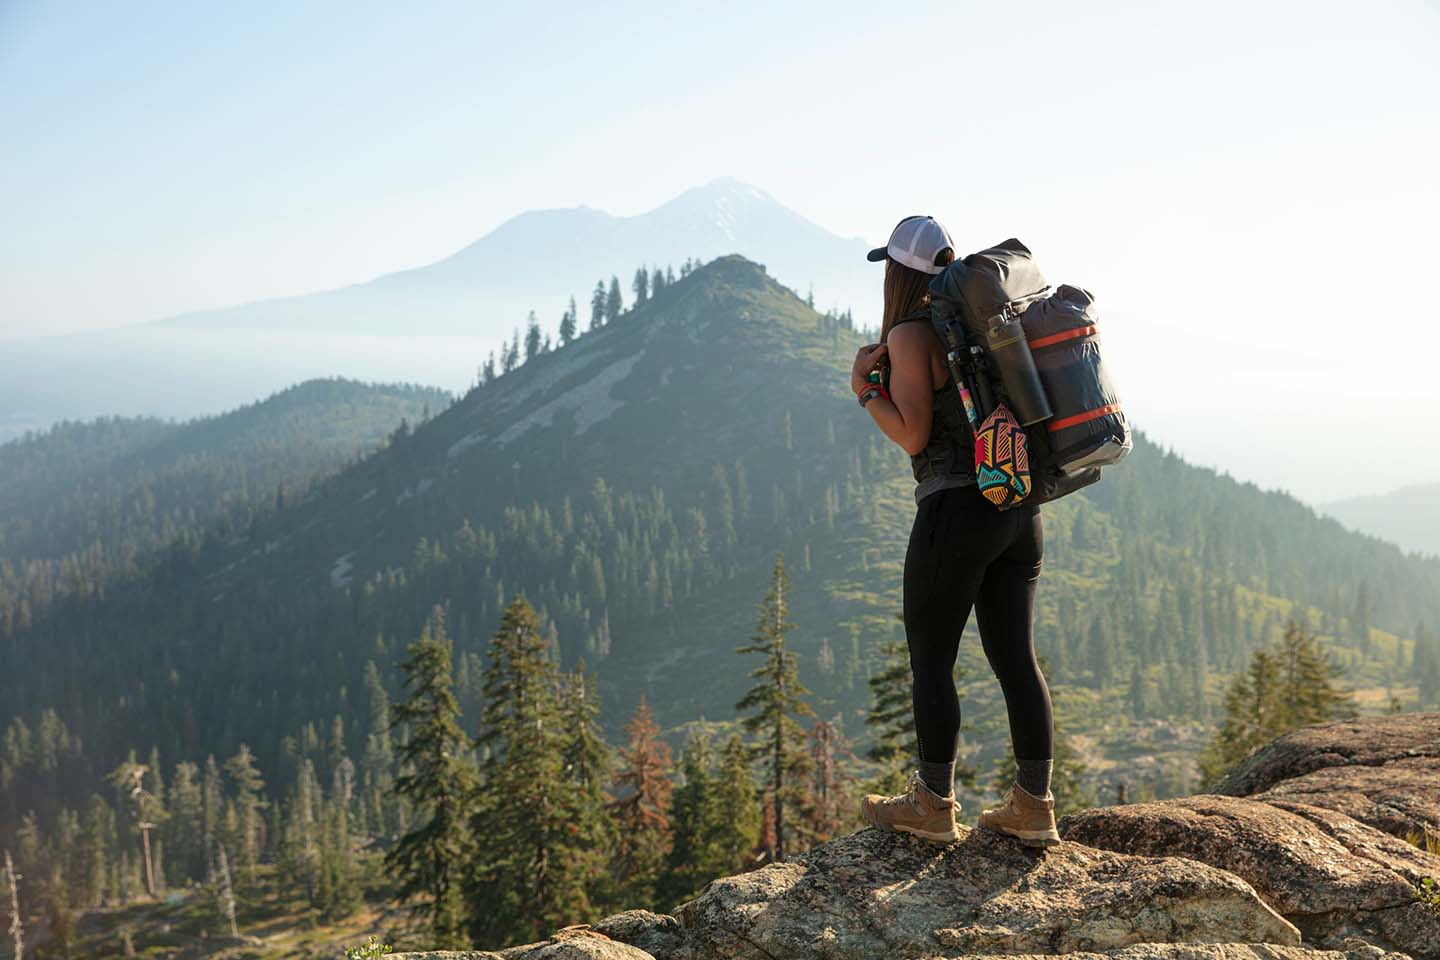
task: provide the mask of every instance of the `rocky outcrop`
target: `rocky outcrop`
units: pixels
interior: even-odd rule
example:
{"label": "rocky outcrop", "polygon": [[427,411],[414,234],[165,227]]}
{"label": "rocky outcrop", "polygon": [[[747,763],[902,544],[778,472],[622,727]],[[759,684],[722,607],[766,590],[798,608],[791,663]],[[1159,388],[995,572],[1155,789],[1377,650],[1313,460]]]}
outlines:
{"label": "rocky outcrop", "polygon": [[1352,766],[1323,768],[1301,776],[1281,781],[1267,790],[1253,795],[1255,799],[1270,801],[1294,801],[1335,810],[1376,828],[1399,837],[1440,833],[1440,758],[1414,757],[1391,761],[1377,766]]}
{"label": "rocky outcrop", "polygon": [[546,941],[495,951],[452,951],[388,954],[386,960],[655,960],[650,954],[636,947],[606,936],[585,925],[563,928]]}
{"label": "rocky outcrop", "polygon": [[1377,828],[1401,837],[1429,830],[1440,835],[1440,713],[1412,713],[1338,721],[1307,727],[1282,736],[1236,766],[1217,786],[1216,793],[1261,799],[1282,798],[1339,811]]}
{"label": "rocky outcrop", "polygon": [[1244,878],[1271,905],[1301,930],[1307,943],[1329,947],[1357,934],[1376,944],[1440,960],[1440,915],[1415,902],[1416,885],[1423,876],[1440,876],[1440,859],[1333,810],[1293,803],[1288,809],[1256,799],[1203,795],[1166,801],[1087,810],[1061,819],[1063,837],[1100,848],[1135,854],[1167,854],[1193,858]]}
{"label": "rocky outcrop", "polygon": [[691,943],[704,946],[692,955],[721,958],[821,958],[926,957],[938,954],[1051,953],[1119,948],[1137,943],[1241,941],[1296,945],[1300,935],[1242,881],[1202,864],[1177,858],[1122,856],[1065,843],[1037,857],[1006,838],[966,829],[958,842],[944,847],[871,829],[831,842],[791,862],[712,882],[698,898],[678,908],[677,917]]}

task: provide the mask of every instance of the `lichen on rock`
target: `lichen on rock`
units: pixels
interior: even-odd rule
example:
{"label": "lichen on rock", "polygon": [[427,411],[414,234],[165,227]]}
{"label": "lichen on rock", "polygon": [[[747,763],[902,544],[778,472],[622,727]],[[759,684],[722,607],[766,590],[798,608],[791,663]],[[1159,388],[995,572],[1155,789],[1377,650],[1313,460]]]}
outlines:
{"label": "lichen on rock", "polygon": [[824,958],[919,957],[965,953],[1064,953],[1083,950],[1102,951],[1144,942],[1251,942],[1299,945],[1299,932],[1260,899],[1245,881],[1196,861],[1177,858],[1124,856],[1067,842],[1038,855],[1005,838],[963,827],[960,841],[943,846],[870,828],[826,844],[791,862],[712,882],[700,896],[676,910],[688,942],[705,946],[693,955],[718,958]]}

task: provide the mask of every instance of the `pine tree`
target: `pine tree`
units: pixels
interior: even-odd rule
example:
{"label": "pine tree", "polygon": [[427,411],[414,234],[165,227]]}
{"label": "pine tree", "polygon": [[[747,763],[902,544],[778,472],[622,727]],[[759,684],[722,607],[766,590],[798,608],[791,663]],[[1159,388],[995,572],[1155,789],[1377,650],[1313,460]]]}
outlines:
{"label": "pine tree", "polygon": [[622,296],[618,277],[612,275],[605,303],[605,324],[611,323],[620,316],[624,308]]}
{"label": "pine tree", "polygon": [[1235,677],[1226,695],[1224,720],[1217,734],[1202,753],[1198,761],[1202,777],[1211,784],[1215,783],[1228,768],[1274,737],[1280,728],[1283,705],[1278,698],[1281,682],[1280,671],[1273,655],[1266,649],[1254,651],[1247,671]]}
{"label": "pine tree", "polygon": [[602,326],[605,322],[606,302],[606,290],[604,282],[600,279],[596,285],[591,300],[590,324],[589,328],[592,332]]}
{"label": "pine tree", "polygon": [[535,312],[531,310],[527,316],[524,346],[524,360],[528,363],[541,352],[541,332]]}
{"label": "pine tree", "polygon": [[673,790],[668,816],[672,835],[672,843],[662,874],[656,886],[659,905],[667,907],[688,900],[711,879],[725,871],[729,865],[724,850],[718,846],[718,786],[713,769],[714,758],[709,739],[701,732],[692,738],[682,753],[679,767],[683,782]]}
{"label": "pine tree", "polygon": [[391,710],[393,727],[409,729],[409,738],[400,746],[401,773],[395,780],[394,791],[412,806],[420,822],[385,855],[386,871],[396,884],[395,898],[406,903],[419,900],[411,909],[426,919],[435,948],[463,947],[460,872],[467,854],[465,814],[475,780],[473,765],[467,754],[467,740],[459,725],[459,710],[452,691],[452,646],[445,629],[443,611],[437,604],[400,666],[408,697]]}
{"label": "pine tree", "polygon": [[80,843],[80,857],[83,869],[80,878],[80,904],[89,907],[100,907],[104,902],[108,889],[115,830],[113,810],[101,796],[92,794],[88,802],[82,822],[82,831]]}
{"label": "pine tree", "polygon": [[268,805],[264,797],[265,783],[247,744],[242,742],[236,754],[226,761],[224,769],[231,781],[240,834],[238,840],[239,865],[246,868],[247,888],[253,890],[256,884],[256,868],[260,859],[263,824],[260,812]]}
{"label": "pine tree", "polygon": [[1154,700],[1150,684],[1140,659],[1136,659],[1132,663],[1127,699],[1132,719],[1141,720],[1150,718],[1154,712]]}
{"label": "pine tree", "polygon": [[311,757],[301,757],[295,784],[285,810],[285,819],[279,853],[280,875],[302,892],[307,902],[313,906],[318,906],[321,899],[320,895],[322,864],[319,809],[323,801]]}
{"label": "pine tree", "polygon": [[189,880],[203,880],[205,876],[204,825],[204,807],[199,770],[193,762],[183,761],[175,765],[171,788],[171,816],[166,825],[167,846],[173,863],[178,867],[180,877]]}
{"label": "pine tree", "polygon": [[566,782],[564,749],[567,740],[558,703],[559,674],[549,658],[538,615],[523,595],[516,595],[504,612],[499,630],[492,638],[484,678],[485,703],[476,744],[482,752],[481,779],[470,822],[475,844],[465,884],[474,942],[504,944],[538,939],[559,926],[588,919],[592,911],[584,885],[586,859],[579,855],[573,828],[577,813],[576,792]]}
{"label": "pine tree", "polygon": [[644,305],[648,298],[650,281],[648,271],[642,266],[636,270],[632,283],[632,289],[635,296],[634,306],[639,307]]}
{"label": "pine tree", "polygon": [[77,935],[76,922],[77,918],[70,901],[70,888],[62,870],[57,866],[52,868],[46,884],[46,899],[49,904],[50,938],[59,949],[61,957],[71,958]]}
{"label": "pine tree", "polygon": [[502,347],[502,371],[508,374],[520,364],[520,332],[518,326],[512,329],[512,339]]}
{"label": "pine tree", "polygon": [[806,746],[806,735],[797,718],[815,716],[805,697],[811,693],[799,680],[796,654],[786,649],[785,634],[794,627],[788,620],[789,581],[781,554],[777,554],[770,589],[761,607],[756,631],[749,643],[736,649],[738,653],[760,653],[765,662],[749,673],[757,682],[736,705],[737,712],[756,711],[742,720],[745,730],[762,735],[754,749],[756,756],[764,759],[769,797],[775,815],[775,859],[785,860],[787,834],[799,812],[805,793],[805,781],[811,766]]}
{"label": "pine tree", "polygon": [[576,301],[573,294],[569,300],[568,308],[563,315],[558,331],[559,339],[562,344],[569,344],[576,336],[578,325],[577,315],[578,311]]}
{"label": "pine tree", "polygon": [[1370,587],[1367,580],[1361,580],[1357,588],[1355,603],[1350,620],[1353,636],[1367,655],[1371,652],[1370,618],[1371,614]]}
{"label": "pine tree", "polygon": [[581,659],[565,680],[561,701],[561,728],[569,738],[563,749],[570,800],[573,804],[572,839],[566,848],[573,861],[566,868],[598,903],[609,903],[612,899],[607,887],[607,853],[615,847],[616,829],[610,814],[607,787],[611,779],[614,762],[611,749],[604,741],[599,721],[600,709],[596,682]]}
{"label": "pine tree", "polygon": [[615,874],[624,902],[631,906],[647,906],[655,903],[657,879],[670,845],[670,824],[667,816],[673,787],[669,779],[672,761],[669,746],[658,737],[659,731],[643,696],[626,728],[629,745],[620,749],[620,766],[615,785],[614,818],[618,835],[614,859]]}
{"label": "pine tree", "polygon": [[332,922],[348,917],[359,909],[363,903],[354,855],[349,812],[353,797],[354,765],[343,753],[335,764],[329,801],[323,809],[324,834],[322,848],[323,892],[320,905],[323,919]]}
{"label": "pine tree", "polygon": [[745,869],[752,865],[760,837],[761,809],[752,771],[750,751],[737,732],[731,736],[721,755],[719,769],[714,781],[715,829],[713,841],[720,875],[727,875],[733,871]]}
{"label": "pine tree", "polygon": [[214,873],[215,867],[213,860],[214,846],[219,838],[223,813],[227,803],[220,769],[213,755],[207,755],[202,781],[202,796],[204,823],[204,844],[206,860],[206,875],[207,879]]}
{"label": "pine tree", "polygon": [[1349,691],[1341,689],[1335,682],[1340,672],[1339,667],[1326,655],[1318,640],[1305,623],[1292,620],[1286,624],[1275,654],[1281,677],[1281,698],[1285,711],[1282,723],[1286,730],[1354,714],[1353,698]]}
{"label": "pine tree", "polygon": [[368,700],[369,726],[361,769],[362,800],[371,829],[377,835],[384,836],[394,826],[392,789],[394,760],[389,698],[375,663],[371,661],[366,664],[364,683]]}
{"label": "pine tree", "polygon": [[1229,768],[1269,741],[1299,726],[1354,714],[1350,694],[1335,685],[1338,668],[1325,656],[1317,640],[1304,624],[1291,620],[1285,627],[1281,638],[1268,649],[1255,650],[1247,670],[1233,679],[1225,701],[1225,716],[1220,727],[1198,760],[1202,778],[1213,786]]}
{"label": "pine tree", "polygon": [[1415,649],[1412,667],[1412,671],[1417,683],[1419,703],[1423,707],[1440,704],[1440,638],[1432,635],[1423,622],[1418,624],[1415,629]]}

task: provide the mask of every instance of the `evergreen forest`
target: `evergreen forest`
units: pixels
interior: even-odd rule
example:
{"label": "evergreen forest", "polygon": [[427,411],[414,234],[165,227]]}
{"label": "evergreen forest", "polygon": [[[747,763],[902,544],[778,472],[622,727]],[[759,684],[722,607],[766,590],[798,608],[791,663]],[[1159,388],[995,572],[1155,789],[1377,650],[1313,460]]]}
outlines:
{"label": "evergreen forest", "polygon": [[[199,911],[173,930],[231,936],[282,901],[322,925],[356,919],[410,945],[513,944],[623,906],[672,907],[716,876],[785,858],[854,827],[861,792],[899,789],[914,759],[899,582],[915,504],[908,457],[876,429],[847,388],[850,359],[876,332],[813,306],[742,257],[637,270],[625,296],[616,277],[596,281],[584,330],[573,300],[553,342],[532,317],[460,398],[418,388],[315,381],[230,414],[186,424],[116,419],[62,426],[0,447],[0,842],[22,915],[47,957],[91,950],[83,916],[185,897]],[[1347,530],[1293,498],[1190,463],[1142,431],[1132,454],[1094,486],[1043,507],[1045,554],[1035,631],[1057,708],[1057,797],[1064,808],[1193,792],[1277,732],[1328,717],[1440,706],[1440,562]],[[972,811],[998,797],[1009,763],[1006,714],[971,620],[955,671],[964,709],[961,800]]]}

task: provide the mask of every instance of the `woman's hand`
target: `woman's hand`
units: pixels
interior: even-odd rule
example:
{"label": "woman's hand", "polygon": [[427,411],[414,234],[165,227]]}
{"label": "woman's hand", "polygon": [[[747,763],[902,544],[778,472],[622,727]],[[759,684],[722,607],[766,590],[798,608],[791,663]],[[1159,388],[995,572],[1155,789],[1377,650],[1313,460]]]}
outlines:
{"label": "woman's hand", "polygon": [[858,350],[852,369],[851,384],[852,392],[858,394],[868,381],[868,374],[877,367],[881,360],[887,356],[888,345],[884,342],[876,344],[867,344]]}

